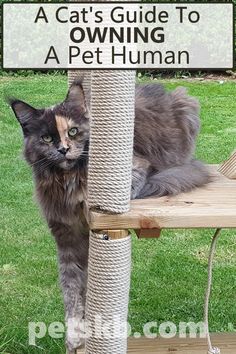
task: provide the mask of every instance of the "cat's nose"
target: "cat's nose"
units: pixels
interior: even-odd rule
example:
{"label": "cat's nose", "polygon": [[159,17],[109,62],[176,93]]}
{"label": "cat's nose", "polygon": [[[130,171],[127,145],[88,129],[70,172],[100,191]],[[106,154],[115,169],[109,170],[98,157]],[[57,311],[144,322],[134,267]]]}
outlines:
{"label": "cat's nose", "polygon": [[58,153],[59,152],[64,155],[66,155],[66,154],[69,149],[70,148],[61,147],[58,149]]}

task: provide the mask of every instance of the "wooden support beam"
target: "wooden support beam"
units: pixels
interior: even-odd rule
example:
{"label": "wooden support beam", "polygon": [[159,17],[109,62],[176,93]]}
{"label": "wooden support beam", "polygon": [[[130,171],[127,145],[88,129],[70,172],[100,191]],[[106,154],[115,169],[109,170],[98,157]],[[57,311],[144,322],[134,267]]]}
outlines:
{"label": "wooden support beam", "polygon": [[135,232],[138,238],[159,238],[161,234],[161,229],[157,228],[152,228],[154,229],[135,229]]}

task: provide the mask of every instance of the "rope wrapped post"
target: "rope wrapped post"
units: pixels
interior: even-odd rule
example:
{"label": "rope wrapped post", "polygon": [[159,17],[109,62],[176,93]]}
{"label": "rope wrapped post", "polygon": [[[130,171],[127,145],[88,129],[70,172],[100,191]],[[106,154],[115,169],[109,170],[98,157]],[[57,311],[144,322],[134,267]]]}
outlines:
{"label": "rope wrapped post", "polygon": [[[129,293],[131,254],[131,239],[126,230],[121,231],[103,232],[99,233],[91,232],[90,241],[90,250],[88,280],[87,305],[86,323],[90,326],[90,336],[86,342],[86,354],[98,354],[102,353],[113,354],[125,354],[127,350],[127,318]],[[119,238],[113,238],[117,233]]]}
{"label": "rope wrapped post", "polygon": [[[131,180],[133,145],[134,113],[135,71],[95,71],[92,76],[92,82],[91,109],[92,115],[90,133],[89,168],[88,177],[88,199],[89,207],[116,213],[129,211],[131,184]],[[131,262],[131,238],[126,230],[99,232],[91,231],[90,236],[86,314],[86,321],[91,327],[91,335],[86,341],[86,354],[126,354],[127,346],[127,334],[125,326],[127,319]],[[103,330],[97,332],[97,318],[101,321]],[[104,331],[104,326],[109,329]]]}
{"label": "rope wrapped post", "polygon": [[134,112],[135,82],[135,71],[125,70],[118,71],[95,71],[92,76],[91,105],[91,109],[92,117],[90,131],[90,143],[88,185],[88,202],[90,208],[97,208],[116,213],[126,212],[129,210],[131,183],[131,177],[133,146]]}

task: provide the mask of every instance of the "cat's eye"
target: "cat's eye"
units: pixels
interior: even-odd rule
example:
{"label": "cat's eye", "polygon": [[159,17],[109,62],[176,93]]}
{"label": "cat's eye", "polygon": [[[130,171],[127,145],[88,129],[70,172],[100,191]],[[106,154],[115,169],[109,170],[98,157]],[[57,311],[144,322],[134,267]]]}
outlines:
{"label": "cat's eye", "polygon": [[46,143],[50,143],[54,140],[53,139],[50,135],[44,135],[43,137],[42,135],[42,140]]}
{"label": "cat's eye", "polygon": [[78,128],[74,127],[72,128],[68,131],[68,135],[71,137],[75,137],[78,133]]}

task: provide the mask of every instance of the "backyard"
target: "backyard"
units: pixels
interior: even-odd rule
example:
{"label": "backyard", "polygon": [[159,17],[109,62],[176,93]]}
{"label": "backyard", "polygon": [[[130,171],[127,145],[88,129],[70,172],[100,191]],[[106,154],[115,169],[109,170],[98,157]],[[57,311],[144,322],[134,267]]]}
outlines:
{"label": "backyard", "polygon": [[[37,353],[60,354],[64,353],[64,339],[53,339],[47,334],[43,339],[37,339],[37,347],[28,346],[28,322],[44,322],[48,325],[53,322],[63,322],[64,318],[62,299],[58,283],[57,262],[55,245],[33,197],[33,183],[30,169],[22,158],[22,138],[21,129],[4,99],[5,95],[14,96],[39,107],[54,104],[64,98],[67,88],[67,77],[62,75],[36,75],[27,77],[14,77],[4,76],[0,77],[0,149],[1,153],[0,172],[0,244],[0,353],[16,354]],[[133,236],[133,258],[132,283],[130,295],[129,318],[133,333],[137,331],[141,332],[144,324],[151,321],[163,322],[170,321],[177,325],[181,322],[202,322],[204,294],[207,278],[207,260],[210,242],[214,230],[176,230],[163,232],[161,239],[138,240]],[[208,163],[221,163],[236,147],[236,82],[220,80],[191,81],[175,80],[161,80],[167,89],[173,89],[179,85],[187,87],[191,95],[195,96],[200,100],[202,128],[198,139],[196,156]],[[214,280],[210,311],[210,328],[212,332],[229,331],[236,331],[236,242],[235,231],[223,230],[218,245],[215,259]],[[140,78],[143,82],[148,80]]]}

